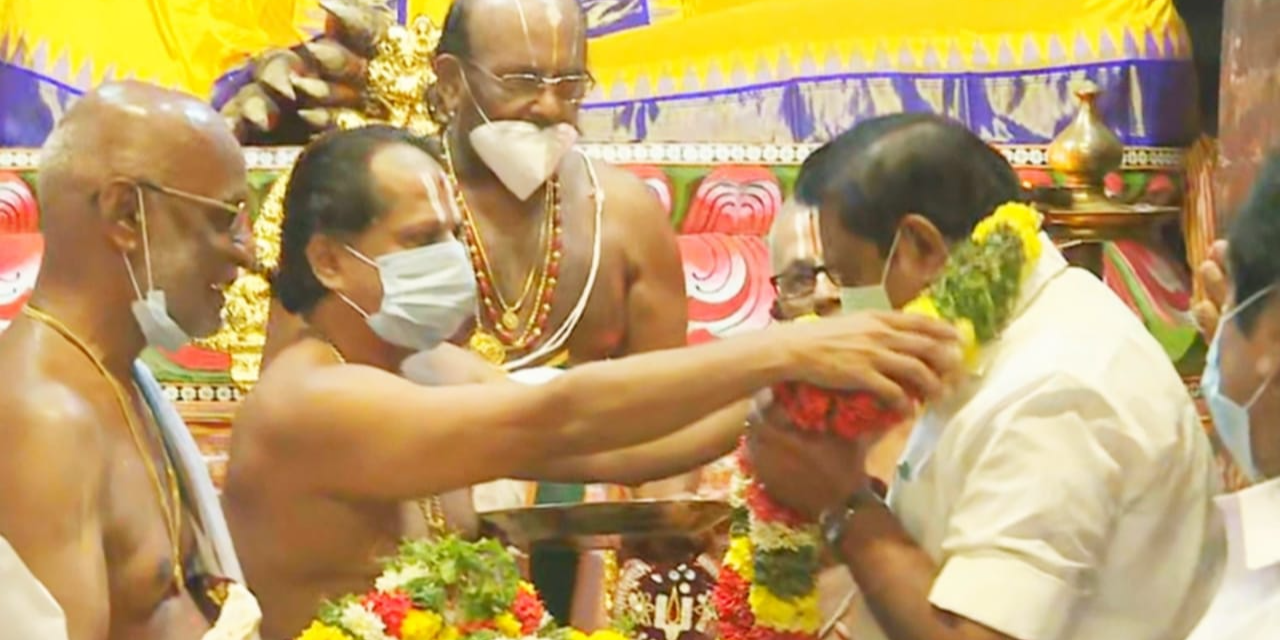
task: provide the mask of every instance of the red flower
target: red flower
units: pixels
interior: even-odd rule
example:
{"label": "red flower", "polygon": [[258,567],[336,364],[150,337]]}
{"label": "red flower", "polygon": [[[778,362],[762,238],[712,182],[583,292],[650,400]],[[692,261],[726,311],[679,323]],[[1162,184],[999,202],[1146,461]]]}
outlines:
{"label": "red flower", "polygon": [[724,640],[747,640],[747,635],[756,622],[751,611],[748,594],[750,585],[738,573],[728,566],[721,566],[718,581],[711,597],[717,613],[719,635]]}
{"label": "red flower", "polygon": [[362,598],[361,603],[382,619],[388,635],[397,638],[401,638],[401,626],[405,617],[412,606],[412,601],[406,593],[400,590],[389,593],[371,591]]}
{"label": "red flower", "polygon": [[517,593],[512,608],[512,614],[521,622],[521,632],[527,635],[531,634],[539,628],[545,615],[545,607],[537,594],[521,586]]}
{"label": "red flower", "polygon": [[811,522],[808,518],[774,501],[767,493],[759,482],[751,482],[747,491],[747,501],[748,507],[754,517],[762,521],[777,522],[787,526],[795,528]]}
{"label": "red flower", "polygon": [[808,384],[789,382],[773,386],[774,401],[782,407],[787,416],[798,430],[821,433],[828,431],[828,417],[832,404],[832,391],[819,388]]}
{"label": "red flower", "polygon": [[744,436],[741,444],[735,452],[735,457],[738,467],[739,472],[744,476],[749,477],[753,476],[753,469],[750,458],[750,452]]}
{"label": "red flower", "polygon": [[888,430],[897,424],[902,419],[897,413],[883,407],[879,399],[870,393],[862,392],[841,393],[836,402],[834,414],[831,421],[832,431],[841,438],[852,440],[866,434],[877,433]]}

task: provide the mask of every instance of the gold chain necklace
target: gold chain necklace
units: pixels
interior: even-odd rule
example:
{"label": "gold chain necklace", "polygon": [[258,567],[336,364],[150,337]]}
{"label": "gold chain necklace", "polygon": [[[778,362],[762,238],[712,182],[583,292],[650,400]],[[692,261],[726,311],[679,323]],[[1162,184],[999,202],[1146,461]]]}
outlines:
{"label": "gold chain necklace", "polygon": [[[422,498],[415,501],[430,535],[435,538],[442,538],[450,532],[445,518],[442,500],[437,494],[428,498]],[[340,364],[348,364],[347,360],[338,348],[329,340],[321,336],[316,337],[323,342]]]}
{"label": "gold chain necklace", "polygon": [[[557,283],[563,232],[561,202],[558,178],[554,178],[546,184],[544,209],[545,215],[543,227],[545,257],[540,268],[531,267],[520,297],[513,306],[508,304],[502,295],[480,233],[478,222],[467,202],[457,175],[448,138],[444,136],[444,152],[448,177],[455,192],[455,199],[463,218],[463,233],[476,273],[480,292],[479,301],[489,317],[490,324],[501,339],[497,340],[478,330],[472,337],[472,348],[492,361],[491,352],[525,349],[541,338],[550,315],[551,303]],[[533,292],[533,305],[522,322],[520,310],[526,300],[529,287],[536,279],[537,284]]]}
{"label": "gold chain necklace", "polygon": [[110,373],[105,364],[93,351],[88,344],[62,322],[50,314],[28,304],[23,310],[24,314],[48,326],[70,343],[88,359],[99,373],[111,386],[136,448],[150,476],[170,539],[173,578],[180,593],[186,586],[181,551],[181,499],[176,473],[168,453],[162,448],[169,498],[165,499],[166,490],[148,447],[143,439],[142,430],[135,417],[131,402],[122,384]]}

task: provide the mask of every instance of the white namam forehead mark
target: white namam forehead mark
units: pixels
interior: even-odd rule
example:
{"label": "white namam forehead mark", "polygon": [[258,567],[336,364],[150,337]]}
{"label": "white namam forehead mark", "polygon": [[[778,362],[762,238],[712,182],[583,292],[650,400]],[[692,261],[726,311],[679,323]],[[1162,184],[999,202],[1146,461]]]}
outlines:
{"label": "white namam forehead mark", "polygon": [[429,202],[437,220],[443,223],[456,225],[461,224],[461,214],[456,204],[456,199],[452,189],[445,177],[442,169],[440,170],[423,173],[420,178],[426,191]]}
{"label": "white namam forehead mark", "polygon": [[820,265],[821,261],[821,245],[817,220],[817,209],[788,200],[779,213],[770,234],[770,253],[775,273],[785,269],[798,260],[811,260]]}
{"label": "white namam forehead mark", "polygon": [[[559,36],[560,27],[564,23],[565,17],[564,13],[556,0],[541,0],[541,5],[551,33],[552,39],[551,52],[552,56],[551,65],[553,69],[558,68],[560,61],[558,60]],[[518,14],[529,55],[531,66],[536,63],[537,57],[534,51],[528,17],[524,8],[524,0],[511,0]],[[578,38],[574,38],[574,49],[571,54],[571,59],[576,58]]]}

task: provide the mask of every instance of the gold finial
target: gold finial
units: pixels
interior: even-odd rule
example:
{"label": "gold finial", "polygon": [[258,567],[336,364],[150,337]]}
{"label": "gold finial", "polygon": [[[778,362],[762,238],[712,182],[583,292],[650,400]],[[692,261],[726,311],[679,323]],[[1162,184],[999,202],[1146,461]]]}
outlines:
{"label": "gold finial", "polygon": [[1106,197],[1103,188],[1103,179],[1110,172],[1119,168],[1122,162],[1124,148],[1121,142],[1102,120],[1095,104],[1100,91],[1093,82],[1086,80],[1079,83],[1074,92],[1082,105],[1073,120],[1062,130],[1049,146],[1048,157],[1050,167],[1064,175],[1066,188],[1071,192],[1073,202],[1076,206],[1105,201]]}

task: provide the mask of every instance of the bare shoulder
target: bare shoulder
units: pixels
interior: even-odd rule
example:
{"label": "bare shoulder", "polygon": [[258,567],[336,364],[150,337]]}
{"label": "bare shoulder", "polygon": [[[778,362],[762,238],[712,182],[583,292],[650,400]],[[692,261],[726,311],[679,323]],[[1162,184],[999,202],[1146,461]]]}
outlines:
{"label": "bare shoulder", "polygon": [[364,412],[412,384],[399,377],[371,367],[337,364],[324,346],[318,348],[311,340],[303,340],[284,349],[268,367],[237,413],[233,432],[236,436],[276,450],[295,446],[342,425],[352,412]]}
{"label": "bare shoulder", "polygon": [[629,258],[633,271],[656,270],[670,278],[681,278],[675,234],[669,216],[652,190],[641,178],[626,170],[601,161],[592,161],[605,197],[604,221],[606,240],[614,242]]}
{"label": "bare shoulder", "polygon": [[0,531],[9,530],[9,525],[35,521],[62,522],[69,511],[84,513],[94,509],[106,462],[106,429],[122,426],[118,407],[106,388],[100,389],[69,367],[54,368],[35,354],[24,354],[32,358],[8,359],[0,402],[4,409],[0,422],[0,487],[20,487],[17,491],[0,491]]}
{"label": "bare shoulder", "polygon": [[669,219],[657,197],[649,186],[639,177],[627,170],[602,161],[593,160],[592,164],[600,181],[600,187],[605,195],[605,219],[628,227],[639,226],[643,228],[669,228]]}

